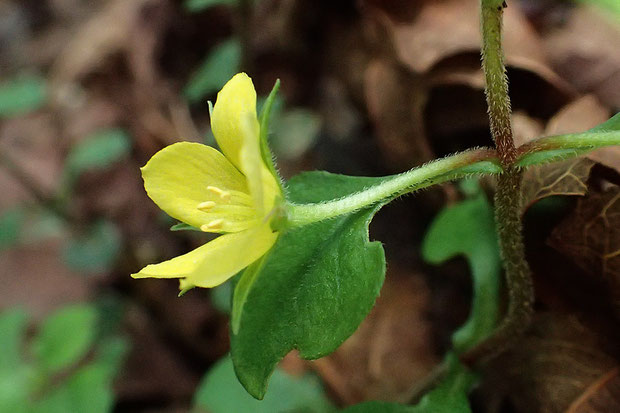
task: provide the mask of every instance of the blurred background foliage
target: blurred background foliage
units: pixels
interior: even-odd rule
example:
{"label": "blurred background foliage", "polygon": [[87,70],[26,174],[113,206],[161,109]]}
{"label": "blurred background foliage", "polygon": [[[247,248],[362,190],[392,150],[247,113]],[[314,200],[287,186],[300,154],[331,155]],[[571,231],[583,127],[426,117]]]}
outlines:
{"label": "blurred background foliage", "polygon": [[[282,82],[269,139],[285,178],[311,168],[358,175],[386,175],[471,146],[490,145],[478,51],[477,0],[359,0],[306,2],[298,0],[4,0],[0,10],[0,412],[329,412],[368,400],[410,401],[416,398],[416,386],[464,333],[453,334],[468,318],[472,285],[497,272],[498,256],[492,242],[488,201],[494,185],[491,180],[445,185],[388,205],[371,225],[371,238],[384,242],[389,264],[386,284],[373,312],[359,329],[334,355],[310,363],[291,354],[284,359],[263,402],[251,400],[236,381],[227,352],[230,285],[189,293],[179,299],[175,282],[130,279],[128,275],[145,265],[178,255],[204,242],[205,234],[168,231],[175,221],[161,213],[145,194],[138,169],[159,149],[180,139],[215,144],[209,128],[208,102],[234,73],[245,69],[252,77],[262,101],[278,77]],[[517,347],[487,367],[470,399],[475,412],[620,412],[619,342],[620,296],[620,174],[620,149],[611,147],[581,159],[529,171],[523,193],[526,239],[537,287],[537,315],[533,328]],[[588,129],[620,110],[620,0],[511,0],[506,13],[506,51],[517,138],[521,144],[541,135]]]}

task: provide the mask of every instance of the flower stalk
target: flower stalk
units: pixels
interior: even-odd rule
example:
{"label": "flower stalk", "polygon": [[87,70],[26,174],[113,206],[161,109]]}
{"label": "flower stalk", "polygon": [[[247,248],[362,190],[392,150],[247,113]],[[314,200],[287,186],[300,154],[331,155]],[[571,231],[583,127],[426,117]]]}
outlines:
{"label": "flower stalk", "polygon": [[495,150],[489,149],[474,149],[441,159],[429,163],[400,174],[385,178],[381,182],[353,195],[327,202],[310,204],[292,204],[288,206],[288,227],[298,227],[350,213],[381,202],[388,202],[394,198],[432,185],[475,174],[495,174],[503,172]]}

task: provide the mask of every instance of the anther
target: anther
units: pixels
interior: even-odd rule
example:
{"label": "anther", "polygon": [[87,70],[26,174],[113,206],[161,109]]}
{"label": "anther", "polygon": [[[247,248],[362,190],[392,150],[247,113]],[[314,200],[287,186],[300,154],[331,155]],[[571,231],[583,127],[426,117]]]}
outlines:
{"label": "anther", "polygon": [[205,224],[200,227],[202,231],[217,230],[222,228],[224,221],[223,219],[217,219],[212,221],[207,224]]}
{"label": "anther", "polygon": [[226,191],[214,186],[208,186],[207,189],[208,190],[218,195],[221,199],[226,201],[230,200],[231,195],[230,192]]}
{"label": "anther", "polygon": [[207,202],[203,202],[198,205],[197,208],[198,209],[204,212],[207,212],[217,205],[216,204],[214,201],[205,201]]}

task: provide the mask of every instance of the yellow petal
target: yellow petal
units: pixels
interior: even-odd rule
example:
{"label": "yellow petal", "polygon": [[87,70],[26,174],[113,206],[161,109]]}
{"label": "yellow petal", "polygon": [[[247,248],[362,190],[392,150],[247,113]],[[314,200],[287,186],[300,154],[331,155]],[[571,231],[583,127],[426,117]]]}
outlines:
{"label": "yellow petal", "polygon": [[264,224],[242,232],[223,235],[186,254],[161,263],[147,266],[137,274],[132,274],[133,278],[145,278],[149,277],[162,278],[185,278],[181,284],[183,289],[194,286],[208,288],[216,286],[224,282],[265,254],[273,245],[277,238],[277,233],[272,232],[268,224]]}
{"label": "yellow petal", "polygon": [[263,177],[262,170],[266,169],[263,164],[260,147],[259,136],[259,125],[256,117],[246,112],[240,115],[240,126],[239,130],[242,140],[242,145],[240,151],[240,167],[247,180],[248,188],[259,216],[264,215],[265,207],[263,193]]}
{"label": "yellow petal", "polygon": [[[255,119],[257,129],[258,125],[256,110],[256,93],[251,79],[244,73],[239,73],[230,80],[226,84],[218,94],[211,116],[211,124],[213,133],[220,148],[224,154],[237,168],[241,170],[240,153],[242,145],[244,144],[241,129],[241,120],[243,116],[249,116]],[[258,133],[255,138],[258,144]]]}
{"label": "yellow petal", "polygon": [[[250,208],[228,208],[227,205],[241,203],[245,197],[252,207],[245,177],[219,152],[211,147],[196,143],[180,142],[169,146],[156,153],[142,169],[142,174],[149,197],[163,210],[171,216],[192,226],[199,227],[218,219],[223,219],[226,223],[226,227],[222,227],[222,231],[241,231],[251,226],[255,218],[247,216]],[[214,201],[217,206],[210,211],[201,210],[197,207],[208,201]],[[234,194],[225,200],[218,192],[207,189],[211,187]]]}
{"label": "yellow petal", "polygon": [[274,205],[275,198],[280,194],[279,186],[275,178],[265,165],[261,153],[259,133],[259,125],[256,119],[249,114],[241,115],[240,130],[243,141],[240,153],[241,170],[246,177],[249,191],[253,199],[258,215],[261,216],[270,212]]}

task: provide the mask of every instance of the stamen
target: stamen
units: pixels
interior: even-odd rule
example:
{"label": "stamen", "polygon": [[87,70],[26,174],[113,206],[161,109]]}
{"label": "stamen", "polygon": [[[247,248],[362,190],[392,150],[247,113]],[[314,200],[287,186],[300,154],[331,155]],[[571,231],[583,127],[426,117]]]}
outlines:
{"label": "stamen", "polygon": [[200,228],[201,230],[206,232],[210,230],[217,230],[222,228],[224,221],[223,219],[217,219],[212,221],[207,224],[202,225]]}
{"label": "stamen", "polygon": [[203,202],[198,205],[197,208],[198,209],[204,212],[207,212],[217,205],[216,204],[214,201],[205,201],[207,202]]}
{"label": "stamen", "polygon": [[214,193],[220,197],[221,199],[226,201],[230,200],[231,195],[230,192],[226,191],[214,186],[208,186],[207,189],[208,190]]}

